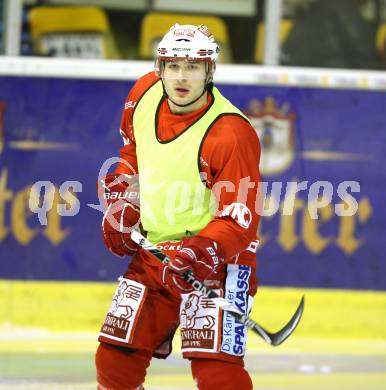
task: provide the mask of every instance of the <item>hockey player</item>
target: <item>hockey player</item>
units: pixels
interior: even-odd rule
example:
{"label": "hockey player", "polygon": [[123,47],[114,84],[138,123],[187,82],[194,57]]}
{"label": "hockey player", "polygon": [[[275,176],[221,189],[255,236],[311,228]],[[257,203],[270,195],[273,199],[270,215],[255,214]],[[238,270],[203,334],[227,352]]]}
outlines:
{"label": "hockey player", "polygon": [[[219,291],[246,314],[251,308],[252,298],[256,292],[256,257],[258,216],[255,210],[258,197],[260,146],[256,133],[246,117],[222,95],[212,84],[219,48],[206,26],[181,25],[175,24],[158,44],[156,71],[145,75],[138,80],[127,97],[121,123],[121,133],[125,142],[120,152],[121,161],[113,172],[105,177],[102,188],[108,206],[102,222],[103,235],[106,246],[118,256],[133,256],[126,273],[122,277],[100,332],[96,361],[98,389],[143,389],[147,368],[152,357],[165,358],[171,353],[171,342],[176,329],[180,325],[183,357],[190,360],[193,377],[199,390],[251,390],[252,383],[243,361],[246,342],[246,328],[217,307],[215,303],[196,292],[180,275],[189,269],[210,287]],[[140,226],[149,240],[154,242],[173,259],[166,267],[130,240],[130,230]],[[135,178],[139,180],[139,202],[135,194],[138,189]]]}

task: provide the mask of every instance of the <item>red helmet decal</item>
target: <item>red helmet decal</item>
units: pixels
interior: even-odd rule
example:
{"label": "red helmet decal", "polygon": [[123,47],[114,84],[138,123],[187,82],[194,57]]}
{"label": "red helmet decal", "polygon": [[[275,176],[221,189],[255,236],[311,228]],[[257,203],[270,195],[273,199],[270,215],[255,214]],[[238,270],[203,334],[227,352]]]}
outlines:
{"label": "red helmet decal", "polygon": [[185,29],[176,29],[174,32],[174,36],[178,37],[179,36],[189,36],[193,38],[195,35],[195,31],[191,29],[183,28]]}
{"label": "red helmet decal", "polygon": [[210,31],[207,26],[203,25],[199,25],[197,29],[199,31],[203,34],[209,38],[211,38],[213,35]]}

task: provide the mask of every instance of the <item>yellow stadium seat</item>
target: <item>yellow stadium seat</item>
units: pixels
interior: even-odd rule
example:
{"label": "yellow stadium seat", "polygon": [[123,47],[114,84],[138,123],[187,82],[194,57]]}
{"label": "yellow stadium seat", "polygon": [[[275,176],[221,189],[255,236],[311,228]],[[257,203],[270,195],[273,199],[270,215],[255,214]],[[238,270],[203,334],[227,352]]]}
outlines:
{"label": "yellow stadium seat", "polygon": [[214,36],[220,47],[220,53],[218,62],[227,63],[232,62],[232,58],[228,33],[225,23],[221,18],[213,16],[180,14],[164,13],[153,12],[146,14],[142,21],[140,39],[140,57],[144,59],[150,59],[155,57],[156,47],[158,43],[166,32],[176,23],[197,25],[202,24],[206,25]]}
{"label": "yellow stadium seat", "polygon": [[[265,26],[263,22],[258,24],[257,31],[255,51],[255,62],[261,64],[263,61],[264,54]],[[283,44],[286,40],[293,26],[293,21],[288,19],[282,19],[280,25],[279,36],[280,44]]]}
{"label": "yellow stadium seat", "polygon": [[386,48],[386,23],[384,23],[379,26],[379,27],[376,34],[376,47],[378,51],[379,52],[383,52]]}
{"label": "yellow stadium seat", "polygon": [[114,43],[108,20],[105,13],[101,8],[94,6],[73,6],[53,7],[43,6],[32,8],[29,14],[29,20],[35,53],[39,55],[44,55],[60,57],[99,58],[119,58],[118,52]]}

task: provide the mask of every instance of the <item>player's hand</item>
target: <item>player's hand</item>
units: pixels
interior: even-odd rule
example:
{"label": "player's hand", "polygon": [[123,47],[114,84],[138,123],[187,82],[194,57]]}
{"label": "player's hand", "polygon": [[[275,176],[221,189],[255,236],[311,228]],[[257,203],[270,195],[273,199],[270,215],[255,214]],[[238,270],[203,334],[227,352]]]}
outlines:
{"label": "player's hand", "polygon": [[124,175],[108,174],[103,181],[103,197],[107,206],[102,222],[102,229],[103,239],[106,246],[110,251],[119,256],[131,255],[135,254],[138,248],[137,244],[131,240],[130,234],[133,229],[139,226],[140,220],[140,214],[139,209],[136,205],[138,197],[138,185],[131,183]]}
{"label": "player's hand", "polygon": [[162,267],[161,272],[162,282],[176,294],[187,293],[193,291],[192,286],[183,279],[182,275],[187,271],[191,271],[196,278],[202,281],[209,279],[215,279],[219,270],[224,263],[224,259],[220,251],[216,242],[205,237],[195,236],[195,237],[184,240],[180,249],[166,266]]}

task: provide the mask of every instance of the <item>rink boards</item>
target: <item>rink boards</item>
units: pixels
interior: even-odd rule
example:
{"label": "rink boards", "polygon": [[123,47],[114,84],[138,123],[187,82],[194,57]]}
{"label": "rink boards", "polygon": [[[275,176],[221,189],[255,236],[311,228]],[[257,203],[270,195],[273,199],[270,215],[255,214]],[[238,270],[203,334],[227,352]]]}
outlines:
{"label": "rink boards", "polygon": [[[219,66],[217,81],[222,93],[247,114],[258,132],[263,147],[261,168],[268,197],[275,183],[281,183],[282,188],[262,218],[259,249],[257,254],[259,279],[262,285],[383,290],[386,286],[386,266],[383,238],[386,232],[383,188],[386,174],[384,159],[386,140],[386,118],[384,114],[386,80],[383,72],[358,72],[278,68]],[[33,59],[26,61],[15,60],[0,61],[0,256],[0,277],[4,279],[112,281],[116,279],[126,267],[125,261],[119,261],[104,248],[100,236],[101,212],[95,209],[98,202],[95,190],[98,174],[104,161],[117,155],[122,144],[118,129],[125,97],[139,74],[152,68],[152,63],[85,61],[54,61],[47,59]],[[38,181],[52,182],[53,187],[52,208],[46,215],[48,224],[42,225],[37,216],[29,210],[30,186]],[[300,189],[293,198],[292,213],[283,213],[283,207],[292,195],[290,189],[295,183]],[[60,204],[70,209],[78,205],[78,212],[71,216],[58,215]],[[337,215],[345,203],[357,210],[350,215]],[[314,194],[324,195],[325,204],[320,210]],[[75,183],[75,198],[68,194],[68,184]]]}

